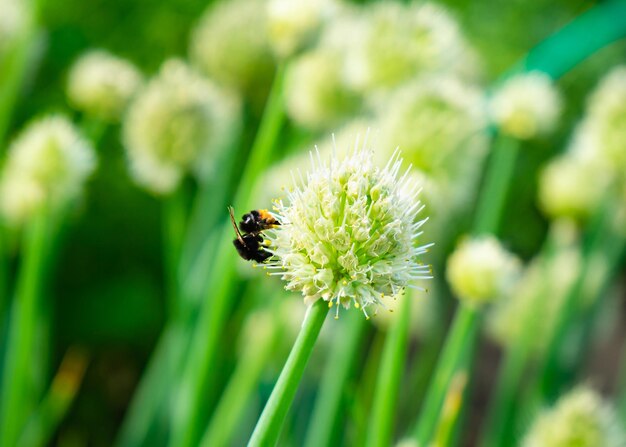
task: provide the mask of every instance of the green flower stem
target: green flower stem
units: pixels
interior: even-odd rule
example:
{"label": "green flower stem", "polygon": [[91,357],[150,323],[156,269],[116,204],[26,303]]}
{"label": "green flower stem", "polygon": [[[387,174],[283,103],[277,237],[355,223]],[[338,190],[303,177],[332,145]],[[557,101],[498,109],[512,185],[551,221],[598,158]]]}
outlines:
{"label": "green flower stem", "polygon": [[621,361],[619,377],[617,404],[617,408],[618,418],[623,421],[626,421],[626,344],[624,344],[621,355]]}
{"label": "green flower stem", "polygon": [[535,337],[538,320],[536,316],[542,314],[546,296],[543,290],[550,278],[546,278],[548,271],[547,267],[550,263],[556,251],[556,243],[554,231],[550,231],[543,250],[542,258],[543,272],[541,291],[535,294],[533,298],[533,305],[528,307],[533,311],[519,317],[524,319],[522,326],[522,333],[506,348],[503,361],[499,371],[497,382],[490,405],[487,422],[484,426],[486,431],[482,446],[487,447],[495,447],[503,445],[508,445],[507,442],[513,442],[509,437],[513,434],[512,430],[516,412],[516,398],[532,352],[532,345],[536,341]]}
{"label": "green flower stem", "polygon": [[268,447],[276,445],[283,423],[293,399],[306,365],[328,312],[328,305],[324,300],[319,300],[309,308],[301,329],[292,349],[269,399],[257,423],[249,443],[249,447]]}
{"label": "green flower stem", "polygon": [[[217,355],[220,346],[222,332],[232,304],[231,296],[235,287],[236,269],[236,254],[232,246],[233,230],[229,219],[220,229],[220,235],[214,258],[220,260],[212,269],[207,291],[208,297],[202,304],[196,325],[191,337],[188,359],[184,368],[172,419],[173,427],[171,445],[177,447],[193,447],[197,444],[205,426],[208,409],[214,401],[214,391]],[[277,72],[261,123],[242,176],[235,202],[236,209],[250,209],[251,187],[268,164],[284,120],[284,114],[282,102],[282,88],[284,76],[284,66],[280,66]]]}
{"label": "green flower stem", "polygon": [[169,319],[175,319],[179,312],[181,294],[180,292],[181,286],[178,274],[178,269],[186,227],[186,210],[185,197],[183,188],[179,188],[164,200],[162,223],[163,221],[163,241],[167,290],[167,311]]}
{"label": "green flower stem", "polygon": [[349,445],[362,446],[366,445],[368,431],[369,415],[372,407],[373,397],[371,390],[375,389],[379,366],[381,362],[385,338],[385,333],[381,331],[375,331],[370,346],[366,353],[367,363],[366,361],[356,390],[353,394],[349,411],[354,427],[354,439],[350,439]]}
{"label": "green flower stem", "polygon": [[50,443],[55,431],[65,416],[75,398],[81,384],[87,364],[87,355],[80,350],[73,348],[66,354],[59,370],[48,392],[29,419],[28,423],[23,431],[18,445],[22,447],[42,447]]}
{"label": "green flower stem", "polygon": [[[451,329],[447,337],[442,355],[439,361],[425,399],[422,411],[417,425],[414,434],[420,445],[428,445],[438,424],[440,412],[451,380],[458,370],[464,366],[461,360],[466,357],[465,352],[473,347],[479,326],[479,311],[461,302],[458,309]],[[501,135],[496,140],[487,170],[485,182],[479,200],[474,229],[474,234],[496,234],[504,206],[508,186],[513,173],[519,144],[511,138]]]}
{"label": "green flower stem", "polygon": [[367,440],[367,447],[383,447],[391,444],[393,433],[393,422],[396,416],[396,407],[401,378],[406,364],[406,351],[408,338],[410,315],[411,295],[400,297],[402,301],[396,321],[392,325],[386,338],[375,390],[373,405],[371,412]]}
{"label": "green flower stem", "polygon": [[[504,76],[523,71],[540,70],[555,78],[562,76],[579,63],[605,46],[626,35],[626,21],[620,19],[626,15],[626,0],[614,0],[599,4],[580,16],[538,45],[515,67]],[[515,161],[516,149],[514,143],[508,144],[501,138],[490,159],[482,194],[479,199],[474,230],[475,234],[496,233]],[[423,411],[416,430],[416,436],[421,445],[427,445],[432,435],[433,427],[437,420],[446,389],[455,370],[455,362],[448,357],[462,357],[462,353],[450,353],[448,349],[452,344],[451,339],[467,339],[471,332],[477,333],[477,313],[462,304],[458,311],[441,360],[435,373],[435,385],[430,387]],[[461,324],[460,319],[466,320]],[[511,150],[506,151],[508,145]]]}
{"label": "green flower stem", "polygon": [[604,248],[600,250],[605,255],[606,268],[596,290],[591,291],[592,295],[591,299],[593,304],[589,311],[579,315],[579,326],[581,330],[577,332],[578,336],[576,345],[580,347],[575,354],[575,359],[571,362],[572,368],[572,372],[581,370],[590,348],[592,337],[592,330],[602,307],[610,295],[609,290],[621,266],[621,261],[626,249],[626,237],[622,234],[623,230],[621,228],[616,231],[608,231],[604,238]]}
{"label": "green flower stem", "polygon": [[597,4],[536,46],[516,68],[521,71],[541,70],[556,79],[564,75],[581,62],[587,58],[611,43],[626,36],[626,21],[622,19],[626,16],[626,0],[609,0]]}
{"label": "green flower stem", "polygon": [[36,35],[35,30],[28,26],[22,35],[17,37],[16,40],[4,56],[0,62],[3,69],[0,73],[0,85],[2,85],[2,89],[0,89],[0,143],[4,142],[9,128],[13,111],[21,90],[33,51],[36,44]]}
{"label": "green flower stem", "polygon": [[321,382],[309,426],[308,425],[304,446],[311,447],[333,445],[333,434],[339,419],[341,403],[345,396],[345,389],[350,377],[351,372],[357,359],[359,352],[358,348],[361,341],[366,324],[366,319],[358,312],[349,312],[344,316],[345,322],[341,329],[342,333],[336,342],[332,345]]}
{"label": "green flower stem", "polygon": [[158,342],[128,409],[116,441],[115,445],[119,447],[131,447],[149,445],[148,439],[155,423],[162,414],[165,404],[169,395],[169,389],[184,358],[185,351],[184,347],[188,334],[181,325],[172,322],[167,325]]}
{"label": "green flower stem", "polygon": [[37,304],[45,263],[45,252],[48,245],[47,240],[49,236],[49,223],[45,212],[33,217],[25,232],[21,267],[17,283],[16,294],[10,317],[6,356],[4,366],[2,388],[0,395],[0,445],[7,446],[15,445],[28,416],[33,409],[39,397],[35,395],[33,388],[31,366],[34,361],[37,312]]}
{"label": "green flower stem", "polygon": [[249,402],[255,388],[258,384],[265,367],[274,351],[281,332],[277,327],[273,326],[268,334],[261,339],[255,339],[254,343],[248,343],[236,365],[235,369],[215,411],[210,423],[205,432],[200,445],[204,447],[210,447],[230,444],[234,432],[240,422],[246,406]]}
{"label": "green flower stem", "polygon": [[489,234],[494,234],[497,232],[504,209],[506,201],[506,196],[509,188],[510,180],[513,175],[520,144],[519,140],[509,137],[505,135],[499,134],[496,138],[492,152],[489,168],[486,173],[485,183],[480,196],[479,195],[474,226],[474,235]]}
{"label": "green flower stem", "polygon": [[231,147],[221,153],[220,160],[215,163],[217,167],[209,178],[204,179],[194,198],[179,265],[179,275],[183,288],[183,298],[186,305],[188,300],[195,305],[203,296],[200,290],[205,284],[197,278],[205,279],[214,259],[210,252],[214,245],[214,240],[209,236],[215,232],[216,225],[222,220],[223,214],[216,210],[226,210],[227,200],[232,193],[230,186],[232,179],[240,176],[239,167],[236,162],[240,159],[239,153],[243,151],[243,143],[239,137],[235,137]]}
{"label": "green flower stem", "polygon": [[607,201],[598,212],[588,230],[581,249],[582,263],[576,278],[564,299],[563,305],[558,313],[554,332],[547,345],[545,360],[538,369],[540,378],[537,389],[541,401],[550,400],[558,394],[559,388],[559,374],[561,363],[561,349],[570,331],[572,322],[580,310],[581,300],[583,288],[590,269],[592,259],[603,249],[602,236],[607,229],[606,225],[609,202]]}
{"label": "green flower stem", "polygon": [[251,200],[254,196],[253,189],[259,176],[269,163],[285,119],[283,103],[283,86],[287,61],[278,66],[274,80],[259,129],[241,177],[235,198],[234,205],[240,210],[247,210],[255,207]]}
{"label": "green flower stem", "polygon": [[429,445],[435,429],[439,421],[440,413],[451,379],[462,366],[463,353],[472,349],[478,331],[480,316],[478,311],[462,303],[458,309],[444,345],[443,350],[426,397],[414,435],[420,445]]}

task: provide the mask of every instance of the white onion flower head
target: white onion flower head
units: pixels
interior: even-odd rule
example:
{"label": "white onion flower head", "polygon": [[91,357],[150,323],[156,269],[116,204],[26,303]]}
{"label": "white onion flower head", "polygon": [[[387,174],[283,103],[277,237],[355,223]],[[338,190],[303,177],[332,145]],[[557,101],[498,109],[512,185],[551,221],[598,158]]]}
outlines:
{"label": "white onion flower head", "polygon": [[267,6],[265,0],[230,0],[218,1],[208,7],[191,35],[190,56],[192,63],[213,79],[255,100],[263,99],[271,81],[275,68],[274,57],[269,41],[267,25]]}
{"label": "white onion flower head", "polygon": [[275,259],[268,267],[287,282],[286,289],[301,292],[307,306],[320,299],[337,306],[336,317],[340,306],[360,308],[367,318],[369,306],[383,305],[407,287],[421,289],[414,284],[415,280],[430,277],[430,267],[422,264],[420,258],[430,245],[419,245],[422,225],[428,220],[417,218],[423,207],[417,197],[420,189],[408,180],[410,169],[400,175],[401,161],[396,152],[383,169],[374,165],[371,152],[361,146],[343,160],[333,157],[325,161],[312,155],[312,170],[288,191],[287,203],[276,200],[276,215],[282,225],[268,234]]}
{"label": "white onion flower head", "polygon": [[493,301],[501,296],[513,285],[521,267],[521,263],[517,257],[504,249],[498,240],[490,235],[476,238],[466,238],[449,257],[447,263],[447,280],[456,296],[467,304],[477,307]]}
{"label": "white onion flower head", "polygon": [[[599,205],[605,193],[609,179],[602,167],[574,154],[569,153],[551,161],[542,171],[539,178],[539,188],[538,193],[540,206],[545,213],[552,218],[566,217],[578,220],[583,220],[589,217]],[[588,179],[594,179],[591,183]]]}
{"label": "white onion flower head", "polygon": [[94,150],[87,141],[83,139],[73,124],[63,116],[51,116],[34,121],[24,130],[10,146],[0,185],[0,204],[2,212],[9,223],[19,225],[43,208],[58,209],[77,197],[82,191],[85,181],[95,168],[96,162]]}
{"label": "white onion flower head", "polygon": [[321,48],[304,54],[292,62],[286,75],[284,94],[286,111],[291,119],[304,128],[316,130],[327,128],[338,123],[357,110],[359,103],[357,95],[347,86],[343,77],[342,66],[343,62],[340,53],[327,49]]}
{"label": "white onion flower head", "polygon": [[501,132],[522,140],[531,139],[549,133],[555,128],[561,112],[561,98],[553,82],[549,76],[540,72],[530,72],[511,77],[502,84],[490,100],[489,109],[493,122],[499,126]]}
{"label": "white onion flower head", "polygon": [[142,83],[142,76],[138,69],[130,62],[102,50],[92,50],[81,56],[72,66],[69,73],[67,85],[67,94],[71,103],[77,109],[106,121],[118,121],[123,114],[130,100]]}
{"label": "white onion flower head", "polygon": [[0,52],[4,51],[7,43],[13,40],[24,28],[28,20],[26,8],[27,8],[27,3],[22,0],[0,0]]}
{"label": "white onion flower head", "polygon": [[[484,100],[481,90],[453,76],[440,76],[424,76],[401,87],[394,92],[387,101],[383,101],[377,109],[382,144],[393,141],[402,148],[405,159],[421,170],[436,177],[455,178],[459,175],[459,169],[475,158],[479,163],[487,149],[486,140],[481,132],[486,127],[487,121],[484,111]],[[394,104],[390,109],[389,104]]]}
{"label": "white onion flower head", "polygon": [[336,0],[269,0],[267,4],[268,28],[269,40],[276,54],[281,57],[286,57],[297,51],[306,43],[338,6]]}
{"label": "white onion flower head", "polygon": [[201,180],[210,172],[219,153],[228,146],[236,131],[239,120],[240,107],[238,100],[228,92],[206,79],[180,60],[170,60],[165,62],[160,71],[138,94],[130,106],[124,122],[123,135],[132,174],[138,184],[157,194],[168,194],[176,188],[185,174],[190,173],[198,175]]}
{"label": "white onion flower head", "polygon": [[358,39],[350,39],[357,44],[348,52],[347,70],[349,78],[356,88],[364,92],[395,87],[410,79],[419,73],[447,71],[467,71],[467,67],[473,64],[467,58],[472,52],[461,33],[456,21],[444,7],[428,2],[417,2],[407,5],[396,2],[377,2],[363,9],[359,27],[353,27],[352,32],[358,32]]}
{"label": "white onion flower head", "polygon": [[559,400],[555,407],[544,411],[536,419],[522,443],[522,447],[572,447],[623,447],[626,443],[626,436],[612,407],[608,404],[594,391],[586,387],[579,387],[570,392]]}
{"label": "white onion flower head", "polygon": [[595,138],[595,146],[603,157],[607,160],[607,164],[619,170],[623,173],[626,169],[626,66],[621,65],[611,70],[600,82],[589,98],[587,114],[583,124],[589,138]]}

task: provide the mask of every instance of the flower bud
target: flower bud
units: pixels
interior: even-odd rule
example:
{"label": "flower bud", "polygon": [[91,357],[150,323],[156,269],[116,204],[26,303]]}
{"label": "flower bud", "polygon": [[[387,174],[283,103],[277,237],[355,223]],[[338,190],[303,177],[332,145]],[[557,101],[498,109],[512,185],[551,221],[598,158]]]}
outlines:
{"label": "flower bud", "polygon": [[462,35],[456,22],[446,9],[433,3],[424,2],[405,4],[398,2],[375,2],[362,11],[361,26],[355,27],[352,31],[358,31],[358,37],[350,40],[356,45],[348,52],[349,60],[347,66],[349,78],[356,88],[364,92],[395,87],[422,73],[448,71],[458,73],[467,72],[469,66],[475,65],[474,60],[470,61],[472,52]]}
{"label": "flower bud", "polygon": [[312,36],[327,16],[331,14],[338,6],[334,0],[302,0],[295,2],[291,0],[268,0],[268,27],[269,39],[275,53],[281,57],[287,57],[301,48]]}
{"label": "flower bud", "polygon": [[70,101],[76,109],[106,121],[116,121],[120,119],[130,100],[141,84],[142,77],[139,71],[129,62],[102,50],[93,50],[81,56],[73,65],[68,76],[67,93]]}
{"label": "flower bud", "polygon": [[0,56],[4,52],[8,44],[23,30],[27,23],[28,19],[27,8],[28,8],[27,3],[23,0],[0,0]]}
{"label": "flower bud", "polygon": [[626,436],[613,409],[594,391],[586,387],[579,387],[561,398],[553,408],[546,410],[537,417],[522,443],[522,447],[572,447],[620,447],[626,445]]}
{"label": "flower bud", "polygon": [[262,0],[231,0],[216,2],[207,9],[191,36],[190,55],[192,62],[211,78],[257,101],[263,98],[268,90],[274,71],[274,60],[268,40],[266,2]]}
{"label": "flower bud", "polygon": [[512,77],[503,83],[491,99],[489,107],[492,119],[499,127],[501,132],[522,140],[531,139],[551,132],[556,126],[561,110],[561,99],[552,81],[547,75],[540,72],[529,72]]}
{"label": "flower bud", "polygon": [[608,177],[600,167],[593,163],[571,154],[566,154],[550,162],[541,172],[539,180],[539,203],[543,211],[552,218],[568,217],[578,220],[585,219],[592,215],[604,196],[608,183]]}
{"label": "flower bud", "polygon": [[32,122],[17,138],[10,146],[0,185],[0,206],[3,214],[10,224],[21,224],[43,208],[59,209],[81,193],[87,178],[95,168],[96,162],[93,148],[80,135],[72,123],[62,116],[50,116]]}
{"label": "flower bud", "polygon": [[347,117],[358,109],[359,103],[357,95],[348,88],[343,78],[341,55],[334,51],[321,49],[304,54],[292,62],[285,80],[285,105],[288,115],[300,126],[310,129],[324,129],[336,124]]}
{"label": "flower bud", "polygon": [[141,90],[130,106],[123,125],[124,140],[132,174],[138,184],[157,194],[168,194],[176,188],[185,173],[195,173],[201,180],[212,168],[217,155],[230,145],[239,123],[239,104],[235,97],[201,76],[180,60],[165,61],[158,75]]}
{"label": "flower bud", "polygon": [[501,296],[513,283],[520,269],[520,262],[515,256],[504,249],[496,238],[489,236],[470,239],[465,239],[449,257],[447,263],[447,279],[452,290],[459,299],[473,306],[480,306],[493,301]]}

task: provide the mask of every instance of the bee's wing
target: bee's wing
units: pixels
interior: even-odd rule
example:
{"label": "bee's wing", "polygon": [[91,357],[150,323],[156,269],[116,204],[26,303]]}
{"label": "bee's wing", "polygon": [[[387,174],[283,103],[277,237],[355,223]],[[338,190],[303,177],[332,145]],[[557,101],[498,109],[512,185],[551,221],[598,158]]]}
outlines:
{"label": "bee's wing", "polygon": [[234,210],[232,206],[228,207],[230,217],[232,224],[237,236],[237,238],[241,244],[245,246],[245,244],[240,231],[236,223],[236,221],[234,215]]}

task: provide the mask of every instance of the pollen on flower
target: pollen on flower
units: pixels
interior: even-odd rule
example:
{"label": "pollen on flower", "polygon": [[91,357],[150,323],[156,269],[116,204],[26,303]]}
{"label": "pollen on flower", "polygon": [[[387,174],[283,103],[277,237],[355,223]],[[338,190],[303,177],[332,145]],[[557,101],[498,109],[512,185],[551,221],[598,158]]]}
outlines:
{"label": "pollen on flower", "polygon": [[368,306],[384,306],[381,298],[395,296],[406,287],[424,290],[413,283],[417,280],[430,278],[430,267],[420,262],[420,257],[431,244],[420,245],[421,228],[429,218],[418,218],[423,207],[418,198],[420,188],[413,181],[410,167],[401,173],[402,161],[397,150],[384,168],[377,167],[372,159],[372,152],[356,142],[354,152],[342,159],[333,156],[324,161],[319,153],[311,155],[312,169],[306,176],[294,175],[294,190],[288,194],[286,203],[277,200],[277,218],[284,224],[268,232],[274,257],[269,266],[279,270],[275,273],[287,282],[286,289],[301,292],[307,305],[323,298],[331,308],[335,304],[337,317],[340,305],[347,309],[352,305],[368,316]]}

